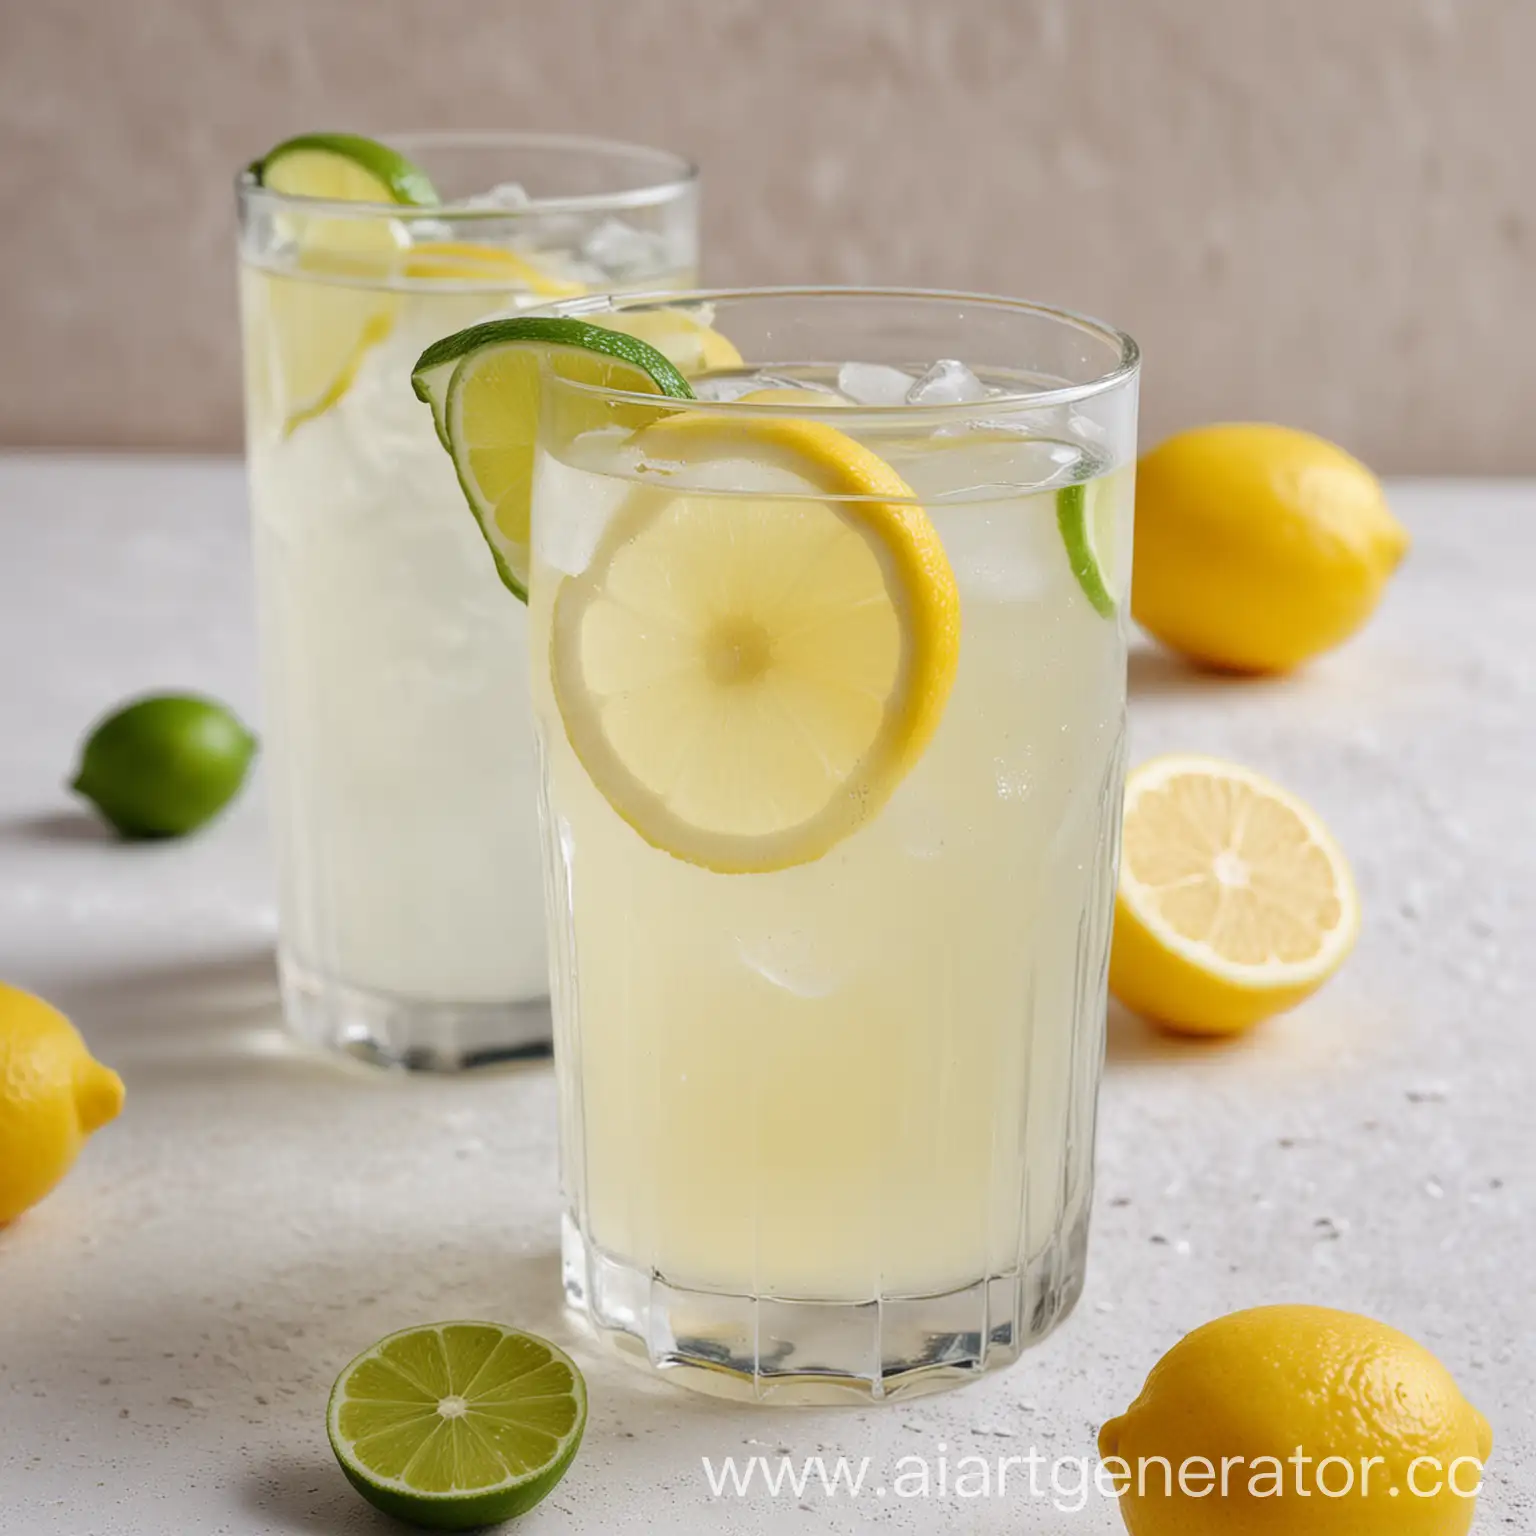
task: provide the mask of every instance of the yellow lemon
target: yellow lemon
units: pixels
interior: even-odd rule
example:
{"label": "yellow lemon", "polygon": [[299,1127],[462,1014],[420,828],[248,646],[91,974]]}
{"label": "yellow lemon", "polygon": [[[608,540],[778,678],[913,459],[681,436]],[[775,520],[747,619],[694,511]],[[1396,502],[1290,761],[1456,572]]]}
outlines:
{"label": "yellow lemon", "polygon": [[1098,1441],[1107,1472],[1121,1483],[1120,1510],[1131,1536],[1465,1536],[1493,1438],[1487,1421],[1468,1403],[1445,1367],[1413,1339],[1368,1317],[1318,1307],[1288,1305],[1255,1308],[1218,1319],[1189,1333],[1156,1364],[1129,1410],[1105,1424]]}
{"label": "yellow lemon", "polygon": [[71,1168],[87,1136],[117,1116],[123,1104],[124,1088],[119,1076],[93,1059],[73,1025],[58,1011],[30,993],[0,983],[0,1226],[10,1222],[49,1193]]}
{"label": "yellow lemon", "polygon": [[871,450],[823,422],[767,415],[733,420],[691,411],[651,425],[638,438],[648,456],[697,483],[705,467],[773,489],[746,498],[704,489],[638,486],[612,519],[586,571],[562,581],[552,611],[551,678],[567,736],[594,783],[624,820],[654,847],[717,873],[766,872],[814,861],[876,814],[924,751],[943,713],[959,661],[960,605],[955,579],[937,532],[901,477]]}
{"label": "yellow lemon", "polygon": [[1205,1035],[1231,1034],[1296,1004],[1316,990],[1343,963],[1359,932],[1359,904],[1346,858],[1315,812],[1277,785],[1249,769],[1213,758],[1181,754],[1154,759],[1134,770],[1127,780],[1122,851],[1109,986],[1124,1005],[1176,1031]]}
{"label": "yellow lemon", "polygon": [[1408,535],[1388,509],[1380,484],[1370,470],[1340,448],[1314,435],[1272,424],[1225,424],[1179,433],[1143,457],[1138,464],[1132,613],[1161,642],[1207,665],[1256,673],[1287,670],[1342,642],[1368,619],[1409,544]]}

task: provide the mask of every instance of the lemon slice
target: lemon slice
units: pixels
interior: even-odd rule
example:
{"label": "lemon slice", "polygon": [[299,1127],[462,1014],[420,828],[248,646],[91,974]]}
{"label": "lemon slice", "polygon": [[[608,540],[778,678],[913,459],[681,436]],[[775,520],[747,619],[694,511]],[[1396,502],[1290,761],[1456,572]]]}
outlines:
{"label": "lemon slice", "polygon": [[1205,756],[1167,756],[1148,762],[1130,774],[1126,794],[1123,847],[1109,987],[1124,1004],[1178,1031],[1209,1035],[1235,1032],[1301,1001],[1333,974],[1352,948],[1359,926],[1358,898],[1344,854],[1315,813],[1301,801],[1252,770]]}
{"label": "lemon slice", "polygon": [[[284,233],[294,248],[295,276],[269,270],[252,297],[257,310],[250,318],[246,342],[254,360],[252,384],[262,402],[273,404],[285,436],[330,408],[346,393],[366,352],[389,335],[400,300],[385,288],[360,285],[388,278],[409,238],[396,220],[370,217],[348,218],[293,207],[278,216]],[[261,185],[291,197],[381,204],[420,205],[436,203],[436,195],[426,175],[389,147],[355,135],[310,133],[281,143],[260,162],[255,171]]]}
{"label": "lemon slice", "polygon": [[824,409],[833,408],[850,408],[853,402],[829,392],[795,386],[771,386],[752,391],[739,397],[737,404],[762,404],[791,405]]}
{"label": "lemon slice", "polygon": [[958,661],[960,614],[955,580],[937,533],[898,474],[870,450],[824,423],[795,418],[737,419],[690,411],[649,427],[635,441],[649,458],[696,472],[706,464],[771,486],[746,497],[638,486],[613,516],[586,571],[563,580],[553,601],[551,681],[570,743],[592,780],[619,815],[648,843],[687,862],[720,873],[776,871],[817,859],[875,815],[923,752],[943,713]]}
{"label": "lemon slice", "polygon": [[698,311],[677,307],[643,310],[618,310],[601,314],[604,327],[642,339],[667,357],[684,376],[691,378],[711,371],[737,369],[743,366],[743,356],[730,340],[711,326]]}
{"label": "lemon slice", "polygon": [[442,339],[423,353],[411,375],[416,394],[432,408],[442,442],[453,458],[460,483],[489,546],[504,584],[523,601],[527,599],[532,481],[542,368],[548,364],[564,378],[609,389],[691,398],[690,387],[669,361],[644,341],[570,318],[528,316],[482,323]]}
{"label": "lemon slice", "polygon": [[466,241],[423,241],[414,243],[402,261],[403,271],[407,278],[464,283],[525,292],[543,298],[556,299],[580,296],[587,291],[585,284],[553,274],[519,252],[498,246]]}

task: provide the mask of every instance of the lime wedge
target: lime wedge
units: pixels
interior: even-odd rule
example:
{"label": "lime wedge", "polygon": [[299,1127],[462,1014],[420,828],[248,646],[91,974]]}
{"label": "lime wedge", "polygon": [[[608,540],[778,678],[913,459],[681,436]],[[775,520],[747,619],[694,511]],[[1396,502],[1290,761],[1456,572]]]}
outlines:
{"label": "lime wedge", "polygon": [[294,137],[276,146],[255,167],[257,179],[263,185],[286,195],[337,201],[362,201],[421,206],[437,203],[437,194],[425,173],[397,151],[363,136],[339,133],[311,133]]}
{"label": "lime wedge", "polygon": [[1091,481],[1074,483],[1061,488],[1055,493],[1058,523],[1073,572],[1090,604],[1103,617],[1112,617],[1117,610],[1116,583],[1111,561],[1115,543],[1116,500],[1109,492],[1110,476]]}
{"label": "lime wedge", "polygon": [[527,600],[534,446],[539,412],[541,368],[548,365],[562,378],[610,389],[693,399],[687,380],[667,358],[645,341],[572,318],[526,316],[482,323],[438,341],[423,353],[411,375],[415,391],[432,409],[439,436],[452,457],[461,486],[491,550],[503,582],[519,599]]}
{"label": "lime wedge", "polygon": [[346,1477],[368,1501],[391,1516],[435,1529],[465,1530],[521,1516],[542,1500],[565,1475],[579,1447],[587,1417],[586,1388],[580,1371],[564,1352],[537,1336],[487,1322],[453,1322],[413,1328],[389,1336],[351,1362],[338,1378],[329,1401],[327,1423],[330,1442]]}

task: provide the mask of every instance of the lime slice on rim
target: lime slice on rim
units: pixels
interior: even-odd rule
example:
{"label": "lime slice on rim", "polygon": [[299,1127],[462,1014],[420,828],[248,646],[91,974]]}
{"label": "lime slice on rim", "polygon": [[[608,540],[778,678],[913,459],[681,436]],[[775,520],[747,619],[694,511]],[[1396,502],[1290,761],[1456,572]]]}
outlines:
{"label": "lime slice on rim", "polygon": [[399,152],[363,136],[340,133],[309,133],[285,140],[268,153],[254,168],[259,183],[285,195],[336,201],[358,201],[421,206],[435,204],[439,199],[428,176]]}
{"label": "lime slice on rim", "polygon": [[1106,477],[1092,481],[1076,483],[1062,487],[1056,493],[1057,521],[1073,572],[1092,607],[1103,617],[1113,617],[1119,604],[1121,582],[1111,560],[1116,541],[1116,498],[1107,493],[1109,481]]}
{"label": "lime slice on rim", "polygon": [[610,389],[693,399],[688,383],[669,360],[645,341],[572,318],[526,316],[483,323],[440,340],[422,354],[411,377],[417,396],[431,406],[441,439],[451,456],[464,493],[487,541],[504,584],[523,601],[527,600],[532,480],[542,366],[548,364],[563,378]]}
{"label": "lime slice on rim", "polygon": [[464,1530],[508,1520],[537,1505],[565,1475],[579,1447],[587,1418],[586,1388],[579,1369],[562,1350],[535,1335],[486,1322],[454,1322],[408,1329],[389,1336],[352,1361],[335,1382],[326,1421],[331,1444],[346,1477],[367,1500],[391,1516],[435,1529]]}

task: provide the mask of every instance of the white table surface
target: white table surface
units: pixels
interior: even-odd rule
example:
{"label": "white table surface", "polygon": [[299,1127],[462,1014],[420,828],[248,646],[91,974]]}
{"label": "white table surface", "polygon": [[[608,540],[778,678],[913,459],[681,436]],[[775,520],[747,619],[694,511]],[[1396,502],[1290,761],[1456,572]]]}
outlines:
{"label": "white table surface", "polygon": [[1434,1348],[1493,1422],[1498,1440],[1477,1531],[1536,1529],[1535,1369],[1536,909],[1536,484],[1416,483],[1393,488],[1417,543],[1376,622],[1355,643],[1293,680],[1242,683],[1198,676],[1151,648],[1133,654],[1133,760],[1168,748],[1217,751],[1272,772],[1323,811],[1354,859],[1367,915],[1358,953],[1336,981],[1300,1010],[1229,1046],[1175,1045],[1115,1011],[1102,1105],[1097,1204],[1087,1295],[1068,1325],[1015,1368],[956,1393],[871,1411],[753,1411],[688,1396],[596,1354],[562,1314],[557,1296],[554,1094],[548,1065],[474,1079],[414,1080],[334,1067],[289,1048],[280,1029],[270,954],[274,923],[260,780],[222,823],[179,845],[114,844],[63,790],[83,728],[123,696],[162,686],[210,690],[258,721],[242,476],[232,462],[0,455],[0,976],[50,995],[128,1082],[127,1107],[53,1197],[0,1235],[0,1530],[8,1536],[391,1532],[344,1484],[324,1439],[324,1397],[339,1367],[386,1331],[424,1321],[479,1315],[527,1325],[570,1346],[589,1375],[592,1421],[574,1471],[520,1531],[1118,1531],[1118,1516],[1098,1498],[1074,1515],[1012,1488],[1005,1499],[710,1496],[700,1458],[789,1452],[872,1457],[871,1485],[909,1455],[1089,1454],[1096,1425],[1125,1405],[1158,1355],[1198,1322],[1246,1305],[1288,1298],[1381,1315]]}

